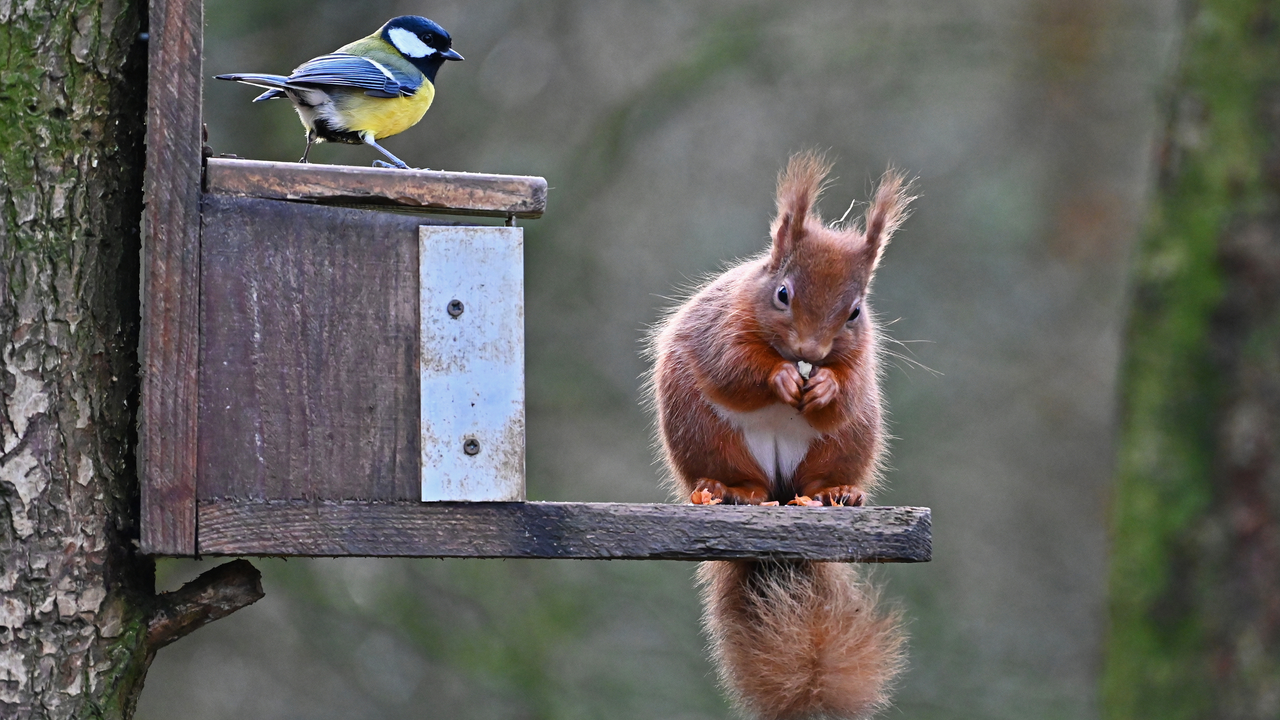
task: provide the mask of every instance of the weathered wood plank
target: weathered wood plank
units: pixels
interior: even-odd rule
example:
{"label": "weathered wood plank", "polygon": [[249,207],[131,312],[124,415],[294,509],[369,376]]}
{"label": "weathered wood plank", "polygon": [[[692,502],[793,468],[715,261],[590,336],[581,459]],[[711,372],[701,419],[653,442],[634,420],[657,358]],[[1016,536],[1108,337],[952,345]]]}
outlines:
{"label": "weathered wood plank", "polygon": [[545,212],[548,183],[541,177],[498,175],[420,170],[408,170],[213,158],[208,161],[206,180],[208,192],[231,195],[328,204],[386,205],[426,212],[496,217],[538,218]]}
{"label": "weathered wood plank", "polygon": [[420,499],[419,402],[418,227],[431,221],[402,214],[210,195],[205,197],[202,272],[199,473],[199,498],[231,496],[264,499]]}
{"label": "weathered wood plank", "polygon": [[146,196],[140,353],[142,379],[140,404],[138,465],[141,481],[141,551],[169,555],[194,555],[196,528],[195,490],[196,480],[198,308],[201,141],[203,4],[198,0],[152,0],[150,5],[149,80],[148,92]]}
{"label": "weathered wood plank", "polygon": [[764,558],[872,562],[925,562],[931,560],[931,511],[924,507],[824,508],[719,506],[600,503],[472,503],[255,501],[218,499],[200,502],[200,553],[208,555],[378,556],[501,558],[694,560]]}

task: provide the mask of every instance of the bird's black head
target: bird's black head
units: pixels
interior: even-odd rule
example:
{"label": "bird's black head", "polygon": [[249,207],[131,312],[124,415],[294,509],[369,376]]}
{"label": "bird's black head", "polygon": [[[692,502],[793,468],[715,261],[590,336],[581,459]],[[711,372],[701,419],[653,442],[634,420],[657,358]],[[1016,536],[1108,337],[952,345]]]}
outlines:
{"label": "bird's black head", "polygon": [[445,60],[463,60],[463,56],[451,49],[452,39],[448,32],[431,20],[418,16],[401,16],[389,20],[380,31],[381,38],[397,49],[402,55],[416,66],[434,83],[436,73]]}

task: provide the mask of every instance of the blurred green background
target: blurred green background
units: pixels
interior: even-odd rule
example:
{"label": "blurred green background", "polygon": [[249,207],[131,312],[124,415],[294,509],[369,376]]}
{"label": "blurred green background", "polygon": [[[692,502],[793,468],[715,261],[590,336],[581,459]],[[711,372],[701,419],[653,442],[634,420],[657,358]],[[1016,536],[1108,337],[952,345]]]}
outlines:
{"label": "blurred green background", "polygon": [[[894,436],[889,487],[875,502],[934,508],[934,562],[878,568],[875,574],[911,619],[911,664],[888,718],[1095,718],[1104,621],[1105,513],[1113,455],[1116,372],[1124,314],[1126,263],[1150,190],[1153,135],[1177,38],[1175,0],[949,0],[741,2],[589,0],[452,2],[207,0],[205,75],[239,71],[284,72],[404,14],[425,14],[449,29],[466,60],[441,69],[436,103],[421,124],[384,145],[414,167],[545,176],[551,188],[547,216],[527,223],[528,497],[554,500],[664,501],[640,394],[644,330],[690,281],[765,246],[775,174],[791,152],[812,147],[830,151],[838,177],[821,209],[830,218],[867,193],[890,162],[919,177],[917,209],[886,255],[873,304],[910,357],[940,374],[892,361],[885,380]],[[142,697],[138,718],[721,718],[729,716],[705,656],[690,563],[346,560],[261,560],[267,599],[160,652]],[[258,159],[293,161],[303,152],[303,131],[287,102],[250,104],[253,88],[209,80],[204,109],[213,150]],[[327,145],[313,150],[312,161],[367,166],[378,154],[366,148]],[[160,568],[161,589],[170,589],[211,563],[165,561]]]}

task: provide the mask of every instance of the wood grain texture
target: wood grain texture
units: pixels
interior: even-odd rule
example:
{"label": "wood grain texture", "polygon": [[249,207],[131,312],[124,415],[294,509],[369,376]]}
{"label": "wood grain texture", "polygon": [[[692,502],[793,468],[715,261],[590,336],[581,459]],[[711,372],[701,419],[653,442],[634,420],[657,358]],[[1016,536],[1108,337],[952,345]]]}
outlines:
{"label": "wood grain texture", "polygon": [[213,158],[208,161],[207,188],[211,193],[327,204],[385,205],[425,212],[496,217],[538,218],[545,212],[548,183],[541,177],[496,175],[422,170],[408,170]]}
{"label": "wood grain texture", "polygon": [[200,178],[201,174],[202,38],[203,9],[201,0],[151,0],[150,17],[146,195],[140,354],[142,381],[140,402],[138,463],[141,482],[141,551],[169,555],[195,554],[196,417],[197,385]]}
{"label": "wood grain texture", "polygon": [[419,463],[418,230],[424,219],[400,214],[210,195],[205,200],[202,252],[202,346],[200,379],[199,498],[230,497],[262,499],[417,499],[420,495]]}
{"label": "wood grain texture", "polygon": [[200,553],[208,555],[379,556],[498,558],[694,560],[764,558],[870,562],[928,562],[931,558],[931,511],[920,507],[817,508],[598,503],[476,503],[248,501],[220,499],[200,502]]}

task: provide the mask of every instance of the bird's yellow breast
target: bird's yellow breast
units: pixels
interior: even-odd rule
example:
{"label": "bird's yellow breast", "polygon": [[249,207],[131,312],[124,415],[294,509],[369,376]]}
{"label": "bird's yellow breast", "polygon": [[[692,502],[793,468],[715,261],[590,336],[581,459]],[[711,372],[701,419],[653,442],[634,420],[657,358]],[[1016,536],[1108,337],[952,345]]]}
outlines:
{"label": "bird's yellow breast", "polygon": [[345,129],[359,133],[372,132],[376,140],[401,133],[419,122],[431,105],[436,91],[432,83],[425,81],[414,95],[408,97],[388,98],[376,98],[361,94],[351,96],[341,109],[341,115],[347,126]]}

